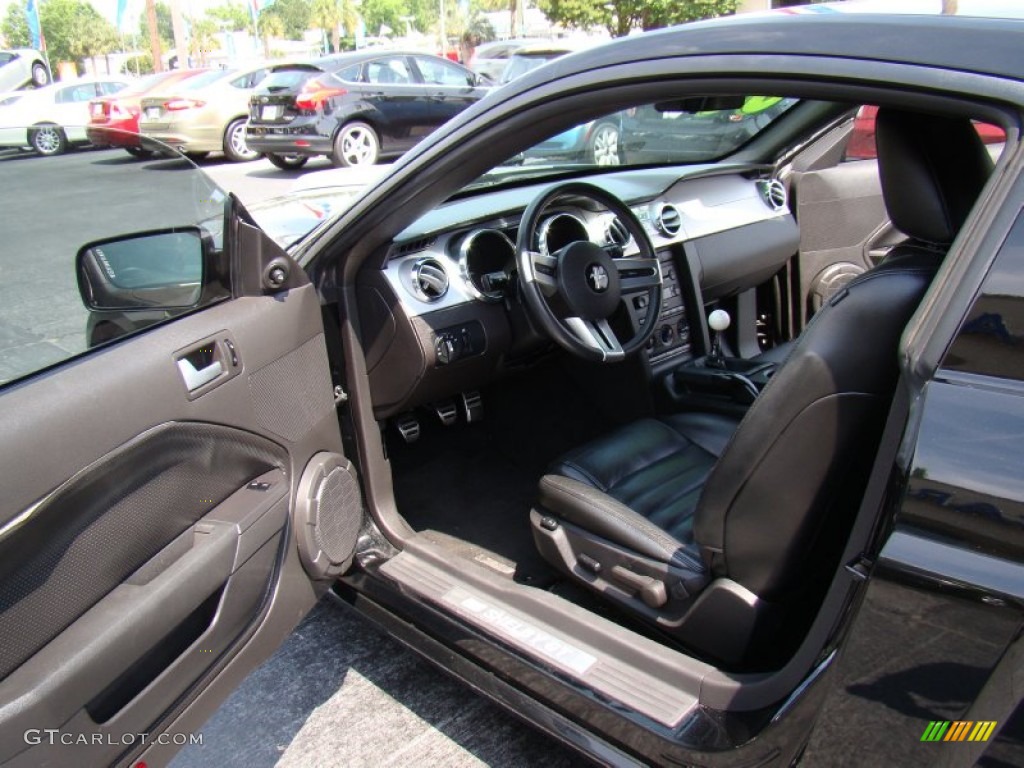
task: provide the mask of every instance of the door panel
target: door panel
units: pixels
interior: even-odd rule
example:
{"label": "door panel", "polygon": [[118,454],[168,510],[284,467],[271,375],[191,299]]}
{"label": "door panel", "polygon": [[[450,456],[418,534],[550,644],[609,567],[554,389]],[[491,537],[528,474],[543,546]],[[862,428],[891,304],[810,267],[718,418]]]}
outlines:
{"label": "door panel", "polygon": [[902,237],[888,226],[888,217],[882,197],[876,160],[845,162],[826,169],[793,173],[791,183],[796,201],[796,213],[801,235],[799,264],[800,278],[800,301],[795,316],[801,328],[817,308],[848,281],[873,266],[872,252],[899,241]]}
{"label": "door panel", "polygon": [[[317,295],[309,284],[272,296],[240,298],[220,303],[77,359],[1,391],[0,484],[5,490],[0,506],[0,763],[41,764],[47,761],[101,764],[134,759],[145,753],[140,738],[124,744],[123,734],[157,734],[175,719],[194,728],[238,678],[267,655],[309,609],[327,584],[311,584],[298,557],[290,516],[302,471],[315,455],[343,454]],[[208,387],[189,392],[177,362],[183,352],[208,339],[230,339],[233,352],[222,361],[230,370]],[[32,730],[59,729],[72,743],[43,735],[26,736]],[[334,514],[361,517],[360,503],[333,510]]]}

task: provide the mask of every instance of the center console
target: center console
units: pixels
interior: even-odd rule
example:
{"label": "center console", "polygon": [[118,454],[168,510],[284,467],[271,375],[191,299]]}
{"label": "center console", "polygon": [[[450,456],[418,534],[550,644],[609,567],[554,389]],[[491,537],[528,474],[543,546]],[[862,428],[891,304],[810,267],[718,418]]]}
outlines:
{"label": "center console", "polygon": [[[646,353],[652,366],[671,359],[692,357],[692,341],[681,283],[674,257],[671,251],[667,250],[658,253],[663,279],[661,312],[655,321],[656,327],[653,335],[646,345]],[[633,296],[629,309],[637,326],[642,325],[647,308],[648,297],[645,295]]]}

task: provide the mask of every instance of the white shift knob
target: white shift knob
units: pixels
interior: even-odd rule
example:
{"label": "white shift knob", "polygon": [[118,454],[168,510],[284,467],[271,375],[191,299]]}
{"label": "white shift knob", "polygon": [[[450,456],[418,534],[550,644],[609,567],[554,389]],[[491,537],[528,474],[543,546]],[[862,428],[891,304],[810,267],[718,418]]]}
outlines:
{"label": "white shift knob", "polygon": [[727,311],[720,309],[715,309],[708,317],[708,322],[711,329],[718,332],[724,331],[728,329],[731,323],[731,317]]}

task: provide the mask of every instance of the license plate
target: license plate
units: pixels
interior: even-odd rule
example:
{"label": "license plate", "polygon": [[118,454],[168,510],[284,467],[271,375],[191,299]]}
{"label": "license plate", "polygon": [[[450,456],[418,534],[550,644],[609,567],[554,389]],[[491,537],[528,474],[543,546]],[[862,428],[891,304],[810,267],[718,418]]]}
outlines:
{"label": "license plate", "polygon": [[161,111],[160,107],[147,107],[145,111],[145,115],[148,120],[154,120],[159,119],[161,115]]}
{"label": "license plate", "polygon": [[270,106],[263,106],[261,110],[261,119],[266,120],[274,120],[280,117],[283,109],[277,105],[272,105]]}
{"label": "license plate", "polygon": [[102,104],[93,104],[92,107],[92,115],[96,117],[102,117],[104,112]]}

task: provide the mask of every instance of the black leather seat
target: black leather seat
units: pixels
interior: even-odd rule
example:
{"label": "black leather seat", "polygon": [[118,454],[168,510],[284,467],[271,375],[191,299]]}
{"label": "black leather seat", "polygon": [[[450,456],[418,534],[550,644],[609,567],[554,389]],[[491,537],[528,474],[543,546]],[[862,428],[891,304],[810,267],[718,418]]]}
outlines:
{"label": "black leather seat", "polygon": [[724,417],[694,412],[638,421],[567,454],[540,481],[540,506],[530,516],[540,554],[570,576],[702,652],[736,667],[774,663],[789,650],[813,615],[840,554],[878,446],[898,376],[897,348],[903,331],[991,172],[991,160],[969,120],[881,110],[877,113],[876,132],[883,195],[893,224],[910,238],[879,265],[844,287],[815,315],[772,380],[739,424]]}

